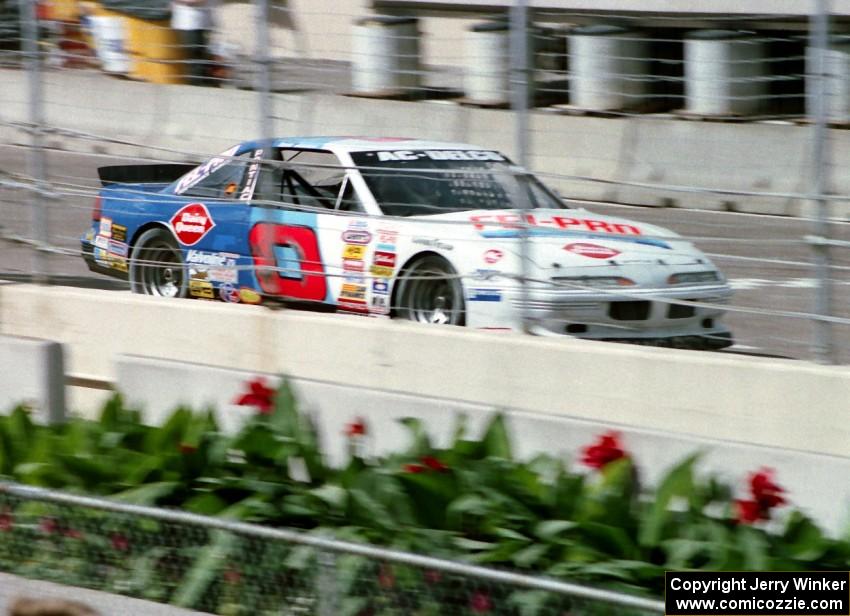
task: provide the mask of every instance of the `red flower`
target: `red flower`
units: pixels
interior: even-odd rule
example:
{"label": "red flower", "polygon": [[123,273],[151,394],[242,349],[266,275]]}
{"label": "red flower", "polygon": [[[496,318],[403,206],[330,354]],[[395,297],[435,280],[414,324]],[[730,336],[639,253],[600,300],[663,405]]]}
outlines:
{"label": "red flower", "polygon": [[119,551],[127,551],[129,548],[129,541],[123,534],[115,533],[110,536],[112,546],[114,550]]}
{"label": "red flower", "polygon": [[365,421],[362,417],[357,417],[354,421],[346,425],[345,432],[346,436],[350,438],[362,436],[365,436],[367,432]]}
{"label": "red flower", "polygon": [[582,463],[591,468],[600,469],[612,462],[627,456],[622,447],[619,438],[619,432],[611,431],[600,436],[597,442],[585,448],[583,451]]}
{"label": "red flower", "polygon": [[422,463],[428,468],[434,471],[441,472],[448,472],[450,468],[438,459],[432,456],[426,456],[421,459]]}
{"label": "red flower", "polygon": [[262,376],[246,383],[248,391],[236,399],[235,404],[242,406],[256,406],[260,414],[266,415],[272,412],[274,405],[274,399],[275,391],[265,385],[265,380]]}
{"label": "red flower", "polygon": [[178,445],[178,449],[181,454],[186,455],[194,453],[197,451],[197,447],[193,445],[185,443],[181,443]]}
{"label": "red flower", "polygon": [[43,518],[40,523],[40,528],[45,534],[50,535],[57,531],[57,523],[55,519],[51,518]]}
{"label": "red flower", "polygon": [[756,501],[746,500],[736,500],[735,503],[737,512],[736,514],[737,520],[741,523],[750,524],[762,519],[764,514]]}
{"label": "red flower", "polygon": [[62,533],[67,537],[74,539],[83,539],[83,534],[79,531],[75,529],[69,528]]}
{"label": "red flower", "polygon": [[433,570],[425,570],[424,575],[425,581],[429,584],[437,584],[442,580],[442,576],[441,572]]}
{"label": "red flower", "polygon": [[487,593],[480,591],[476,591],[472,596],[470,602],[470,609],[476,613],[484,613],[489,612],[492,608],[492,601]]}
{"label": "red flower", "polygon": [[1,515],[0,513],[0,532],[9,532],[12,530],[14,521],[12,514],[6,508]]}
{"label": "red flower", "polygon": [[408,473],[417,474],[426,471],[426,467],[419,464],[406,464],[402,467],[404,472]]}
{"label": "red flower", "polygon": [[386,565],[381,565],[379,569],[378,578],[378,582],[381,587],[385,589],[389,589],[394,587],[395,583],[395,579],[391,569]]}
{"label": "red flower", "polygon": [[735,500],[736,510],[736,518],[739,523],[751,524],[761,520],[766,520],[770,519],[771,510],[786,503],[784,495],[784,489],[777,485],[772,479],[773,471],[769,469],[761,469],[760,471],[751,475],[749,489],[753,499]]}
{"label": "red flower", "polygon": [[227,569],[224,573],[224,577],[225,581],[229,584],[238,584],[241,580],[241,575],[239,571],[232,569]]}
{"label": "red flower", "polygon": [[784,489],[774,483],[772,479],[773,471],[770,469],[762,469],[757,473],[750,476],[750,490],[754,498],[762,508],[768,509],[785,504]]}

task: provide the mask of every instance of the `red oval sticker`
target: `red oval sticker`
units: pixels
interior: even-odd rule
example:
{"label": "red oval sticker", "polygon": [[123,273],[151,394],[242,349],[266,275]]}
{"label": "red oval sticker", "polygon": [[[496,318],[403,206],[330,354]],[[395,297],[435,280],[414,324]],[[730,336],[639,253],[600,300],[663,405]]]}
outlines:
{"label": "red oval sticker", "polygon": [[620,251],[594,244],[586,243],[572,243],[564,246],[563,248],[568,251],[586,257],[601,259],[607,259],[621,254]]}
{"label": "red oval sticker", "polygon": [[490,249],[485,252],[483,257],[485,262],[489,264],[493,264],[497,262],[502,258],[504,253],[498,249]]}

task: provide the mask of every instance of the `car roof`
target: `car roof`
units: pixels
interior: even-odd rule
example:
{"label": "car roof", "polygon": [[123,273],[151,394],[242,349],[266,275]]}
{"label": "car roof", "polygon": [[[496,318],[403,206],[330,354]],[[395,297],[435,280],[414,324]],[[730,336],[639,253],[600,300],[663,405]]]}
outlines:
{"label": "car roof", "polygon": [[[292,137],[271,139],[272,147],[284,148],[289,147],[317,149],[330,149],[336,151],[355,152],[407,149],[419,150],[434,149],[450,149],[477,150],[488,149],[483,147],[464,143],[391,137],[335,136],[317,137]],[[251,147],[259,146],[263,141],[258,141],[242,144]]]}

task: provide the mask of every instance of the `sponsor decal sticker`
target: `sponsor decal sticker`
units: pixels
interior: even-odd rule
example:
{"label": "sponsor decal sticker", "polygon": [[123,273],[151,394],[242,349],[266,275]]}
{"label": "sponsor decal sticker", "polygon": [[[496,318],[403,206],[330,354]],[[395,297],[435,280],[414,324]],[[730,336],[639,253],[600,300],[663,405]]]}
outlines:
{"label": "sponsor decal sticker", "polygon": [[262,300],[262,296],[257,292],[253,289],[247,287],[243,287],[239,289],[239,297],[242,303],[251,304],[260,304]]}
{"label": "sponsor decal sticker", "polygon": [[126,242],[127,227],[125,226],[114,223],[111,225],[111,229],[112,239],[113,239],[119,242]]}
{"label": "sponsor decal sticker", "polygon": [[397,150],[393,151],[381,151],[377,152],[378,160],[382,162],[391,161],[413,161],[421,159],[428,159],[440,161],[450,160],[459,161],[505,161],[505,158],[499,153],[492,151],[470,150],[424,150],[420,151],[404,150]]}
{"label": "sponsor decal sticker", "polygon": [[236,145],[200,165],[182,177],[175,188],[175,194],[181,194],[231,161],[231,157],[238,151],[239,145]]}
{"label": "sponsor decal sticker", "polygon": [[373,265],[370,269],[371,274],[372,274],[376,277],[384,278],[388,278],[392,276],[393,272],[393,268],[389,267],[379,266]]}
{"label": "sponsor decal sticker", "polygon": [[[526,213],[524,218],[526,224],[536,228],[555,231],[562,231],[566,230],[625,235],[641,235],[641,231],[637,226],[626,223],[619,223],[590,219],[583,219],[556,215],[552,216],[540,216],[533,213]],[[471,216],[470,220],[475,228],[485,237],[512,237],[516,235],[516,230],[520,228],[519,224],[522,219],[519,214],[483,214]],[[511,233],[507,233],[503,230],[515,230]],[[539,232],[534,228],[533,233]]]}
{"label": "sponsor decal sticker", "polygon": [[361,285],[365,284],[366,278],[362,275],[346,275],[343,280],[346,283]]}
{"label": "sponsor decal sticker", "polygon": [[107,253],[105,249],[95,247],[93,251],[93,255],[96,261],[101,264],[107,264],[108,266],[107,259]]}
{"label": "sponsor decal sticker", "polygon": [[583,256],[598,259],[608,259],[622,253],[617,250],[595,244],[578,242],[567,244],[563,247],[566,251]]}
{"label": "sponsor decal sticker", "polygon": [[343,250],[343,259],[363,259],[366,250],[364,246],[356,245],[346,245]]}
{"label": "sponsor decal sticker", "polygon": [[343,270],[348,271],[361,272],[365,272],[365,265],[364,261],[355,259],[343,259]]}
{"label": "sponsor decal sticker", "polygon": [[191,296],[208,299],[214,299],[214,294],[213,285],[208,282],[200,280],[189,280],[189,291]]}
{"label": "sponsor decal sticker", "polygon": [[454,246],[451,244],[447,243],[435,238],[429,238],[417,237],[412,240],[415,244],[422,245],[437,249],[449,251],[449,250],[453,250]]}
{"label": "sponsor decal sticker", "polygon": [[502,250],[496,249],[491,249],[484,252],[483,258],[485,262],[489,264],[494,264],[503,258],[504,254]]}
{"label": "sponsor decal sticker", "polygon": [[104,250],[108,250],[109,246],[109,238],[103,235],[99,235],[95,237],[94,245]]}
{"label": "sponsor decal sticker", "polygon": [[125,243],[113,240],[109,240],[108,249],[110,253],[122,257],[126,257],[128,254],[128,245]]}
{"label": "sponsor decal sticker", "polygon": [[396,261],[396,252],[376,251],[374,254],[373,265],[381,267],[394,268]]}
{"label": "sponsor decal sticker", "polygon": [[111,253],[107,253],[106,257],[108,266],[114,269],[124,272],[128,272],[128,263],[126,258]]}
{"label": "sponsor decal sticker", "polygon": [[250,199],[252,195],[256,185],[259,173],[260,161],[262,160],[263,154],[263,149],[258,149],[254,151],[252,158],[254,162],[248,167],[246,182],[244,187],[239,197],[239,200],[246,201]]}
{"label": "sponsor decal sticker", "polygon": [[197,243],[216,225],[205,205],[201,203],[192,203],[183,207],[171,218],[170,223],[180,243],[187,246],[191,246]]}
{"label": "sponsor decal sticker", "polygon": [[383,243],[391,244],[395,244],[398,238],[398,231],[390,229],[378,229],[377,232],[378,238],[378,242]]}
{"label": "sponsor decal sticker", "polygon": [[367,303],[363,300],[345,299],[340,299],[338,302],[338,306],[341,310],[358,313],[367,313],[369,312]]}
{"label": "sponsor decal sticker", "polygon": [[502,272],[500,270],[492,269],[477,269],[472,272],[472,278],[482,280],[486,280],[494,278],[500,276]]}
{"label": "sponsor decal sticker", "polygon": [[373,293],[378,294],[387,294],[389,290],[388,280],[384,278],[374,278],[372,284],[372,289]]}
{"label": "sponsor decal sticker", "polygon": [[109,238],[111,237],[112,229],[112,219],[103,217],[100,220],[99,231],[99,235]]}
{"label": "sponsor decal sticker", "polygon": [[372,239],[372,234],[365,230],[348,229],[342,233],[342,241],[347,244],[366,245],[370,243]]}
{"label": "sponsor decal sticker", "polygon": [[339,297],[350,300],[366,300],[366,287],[362,285],[351,284],[347,283],[342,285],[342,289]]}
{"label": "sponsor decal sticker", "polygon": [[501,291],[494,289],[478,289],[474,288],[469,290],[469,301],[488,302],[500,302],[502,299]]}
{"label": "sponsor decal sticker", "polygon": [[232,283],[223,283],[219,289],[219,297],[224,301],[230,303],[240,303],[240,292]]}
{"label": "sponsor decal sticker", "polygon": [[387,295],[374,295],[371,300],[372,312],[378,314],[390,314],[389,299]]}
{"label": "sponsor decal sticker", "polygon": [[211,253],[193,249],[186,252],[186,262],[190,264],[198,264],[221,267],[230,267],[235,266],[238,255],[233,253]]}

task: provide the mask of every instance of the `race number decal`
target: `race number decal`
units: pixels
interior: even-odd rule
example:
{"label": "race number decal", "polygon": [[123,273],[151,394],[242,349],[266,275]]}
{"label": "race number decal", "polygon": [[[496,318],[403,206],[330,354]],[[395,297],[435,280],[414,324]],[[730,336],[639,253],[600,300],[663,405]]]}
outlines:
{"label": "race number decal", "polygon": [[[327,284],[320,255],[317,236],[313,228],[269,222],[262,222],[254,225],[249,234],[249,241],[260,286],[266,294],[312,301],[324,301],[327,294]],[[300,273],[292,273],[270,269],[278,267],[275,247],[288,247],[298,254]]]}

